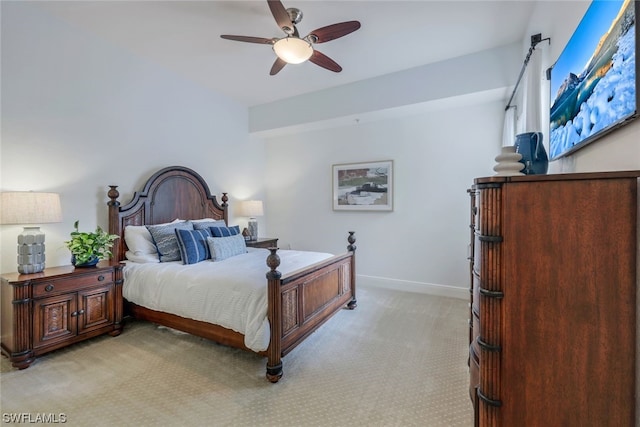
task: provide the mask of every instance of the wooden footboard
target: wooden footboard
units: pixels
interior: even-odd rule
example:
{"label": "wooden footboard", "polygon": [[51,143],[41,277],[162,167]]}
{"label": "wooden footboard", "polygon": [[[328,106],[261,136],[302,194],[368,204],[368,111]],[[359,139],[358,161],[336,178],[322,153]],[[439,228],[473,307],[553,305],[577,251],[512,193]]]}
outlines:
{"label": "wooden footboard", "polygon": [[345,307],[354,309],[357,304],[355,293],[355,241],[354,232],[349,232],[349,251],[345,254],[334,257],[306,269],[290,273],[284,277],[277,271],[280,261],[276,248],[268,248],[271,252],[266,261],[271,271],[267,272],[268,285],[268,314],[271,330],[271,338],[268,350],[267,377],[269,381],[276,382],[283,376],[282,358],[325,322],[339,310]]}

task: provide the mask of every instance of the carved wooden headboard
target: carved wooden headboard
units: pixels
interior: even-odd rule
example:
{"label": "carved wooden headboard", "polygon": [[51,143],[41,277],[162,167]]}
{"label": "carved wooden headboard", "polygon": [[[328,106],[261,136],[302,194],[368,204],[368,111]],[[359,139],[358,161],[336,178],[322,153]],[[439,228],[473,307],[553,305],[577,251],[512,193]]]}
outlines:
{"label": "carved wooden headboard", "polygon": [[189,168],[178,166],[172,166],[160,170],[151,176],[141,191],[135,192],[132,200],[123,206],[118,202],[119,193],[116,185],[110,185],[108,206],[109,212],[109,233],[119,235],[121,239],[117,239],[112,250],[114,260],[125,260],[126,244],[124,237],[124,230],[127,225],[149,225],[170,222],[177,218],[186,220],[207,218],[222,219],[228,223],[228,200],[227,193],[222,193],[222,204],[219,204],[215,196],[210,193],[208,186],[201,176]]}

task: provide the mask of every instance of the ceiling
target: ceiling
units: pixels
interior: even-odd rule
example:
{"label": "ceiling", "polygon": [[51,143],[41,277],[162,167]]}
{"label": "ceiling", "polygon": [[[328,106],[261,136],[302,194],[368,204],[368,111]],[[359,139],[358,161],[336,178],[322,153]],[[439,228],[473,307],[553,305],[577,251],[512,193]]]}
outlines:
{"label": "ceiling", "polygon": [[308,62],[298,65],[287,65],[276,77],[268,74],[276,56],[269,45],[222,40],[220,34],[243,35],[270,38],[283,36],[274,19],[265,0],[254,1],[53,1],[32,3],[74,26],[94,34],[114,45],[170,70],[191,81],[225,95],[246,106],[253,106],[391,73],[523,40],[536,0],[489,1],[433,0],[393,1],[366,0],[342,1],[283,0],[284,7],[298,7],[305,16],[297,26],[302,37],[317,28],[343,21],[358,20],[362,25],[361,29],[340,39],[314,46],[344,67],[342,73],[333,73]]}

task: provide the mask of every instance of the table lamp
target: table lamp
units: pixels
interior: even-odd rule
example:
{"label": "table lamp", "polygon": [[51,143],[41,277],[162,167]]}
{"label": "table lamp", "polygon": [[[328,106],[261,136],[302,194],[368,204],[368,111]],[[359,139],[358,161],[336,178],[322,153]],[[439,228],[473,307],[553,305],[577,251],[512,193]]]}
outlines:
{"label": "table lamp", "polygon": [[39,224],[62,222],[60,198],[57,193],[27,192],[2,192],[0,199],[0,224],[25,224],[23,232],[18,235],[17,242],[17,254],[18,272],[22,274],[38,273],[45,269],[45,235],[40,229]]}
{"label": "table lamp", "polygon": [[258,232],[258,224],[256,218],[258,216],[264,216],[263,205],[262,201],[249,200],[241,202],[240,207],[240,215],[243,216],[249,217],[248,226],[249,235],[251,240],[257,240]]}

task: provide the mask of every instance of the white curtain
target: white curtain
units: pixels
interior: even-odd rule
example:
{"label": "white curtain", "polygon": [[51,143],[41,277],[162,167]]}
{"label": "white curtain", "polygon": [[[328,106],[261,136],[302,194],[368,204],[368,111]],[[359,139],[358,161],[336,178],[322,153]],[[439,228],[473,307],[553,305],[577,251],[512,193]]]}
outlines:
{"label": "white curtain", "polygon": [[517,110],[516,106],[509,106],[505,112],[503,128],[502,141],[502,146],[510,146],[514,145],[515,141],[516,129],[516,116]]}
{"label": "white curtain", "polygon": [[531,55],[522,80],[522,91],[520,114],[517,120],[517,133],[532,132],[539,132],[543,131],[542,122],[542,98],[541,94],[542,86],[542,62],[540,49],[533,50]]}

